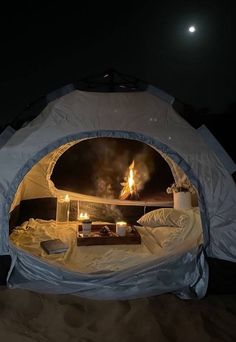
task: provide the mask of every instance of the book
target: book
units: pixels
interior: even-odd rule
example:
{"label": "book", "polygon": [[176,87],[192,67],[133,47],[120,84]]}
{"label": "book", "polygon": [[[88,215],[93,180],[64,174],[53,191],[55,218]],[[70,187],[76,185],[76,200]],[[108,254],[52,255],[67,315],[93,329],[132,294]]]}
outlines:
{"label": "book", "polygon": [[40,244],[41,248],[48,254],[55,254],[62,253],[66,251],[67,251],[68,247],[64,242],[59,239],[50,239],[52,240],[41,241]]}

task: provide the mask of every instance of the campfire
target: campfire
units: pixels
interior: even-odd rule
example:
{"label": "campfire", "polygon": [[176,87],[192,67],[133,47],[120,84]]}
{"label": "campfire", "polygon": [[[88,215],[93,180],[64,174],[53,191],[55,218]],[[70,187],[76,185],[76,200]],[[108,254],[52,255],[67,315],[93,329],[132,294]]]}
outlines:
{"label": "campfire", "polygon": [[123,187],[120,194],[119,198],[122,200],[124,200],[128,198],[129,197],[133,197],[138,195],[137,186],[137,172],[134,167],[135,165],[134,159],[129,167],[128,176],[125,177],[124,182],[120,183]]}

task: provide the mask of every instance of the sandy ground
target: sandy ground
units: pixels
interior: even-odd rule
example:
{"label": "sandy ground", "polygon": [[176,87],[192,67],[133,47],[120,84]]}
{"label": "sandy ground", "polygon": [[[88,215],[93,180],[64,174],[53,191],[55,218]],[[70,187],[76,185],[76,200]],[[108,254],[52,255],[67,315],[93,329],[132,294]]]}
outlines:
{"label": "sandy ground", "polygon": [[0,341],[15,342],[42,342],[51,341],[84,342],[101,341],[105,342],[150,341],[184,341],[188,342],[201,341],[236,341],[236,295],[210,295],[202,300],[183,301],[170,294],[149,298],[127,301],[97,301],[85,299],[70,295],[44,295],[21,290],[11,290],[3,288],[0,291]]}

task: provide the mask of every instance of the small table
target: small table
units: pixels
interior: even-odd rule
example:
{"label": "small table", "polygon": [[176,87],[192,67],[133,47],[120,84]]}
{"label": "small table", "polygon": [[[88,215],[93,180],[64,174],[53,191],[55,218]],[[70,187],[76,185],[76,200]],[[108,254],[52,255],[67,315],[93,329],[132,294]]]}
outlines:
{"label": "small table", "polygon": [[[104,245],[111,245],[132,244],[141,244],[141,237],[137,230],[132,226],[130,226],[130,231],[127,232],[125,236],[118,236],[115,231],[116,231],[116,225],[114,224],[94,224],[96,225],[92,225],[91,233],[90,235],[85,237],[81,234],[80,233],[77,237],[77,246],[83,246]],[[108,227],[110,229],[110,233],[107,235],[102,235],[99,233],[101,228],[105,227],[104,226]]]}

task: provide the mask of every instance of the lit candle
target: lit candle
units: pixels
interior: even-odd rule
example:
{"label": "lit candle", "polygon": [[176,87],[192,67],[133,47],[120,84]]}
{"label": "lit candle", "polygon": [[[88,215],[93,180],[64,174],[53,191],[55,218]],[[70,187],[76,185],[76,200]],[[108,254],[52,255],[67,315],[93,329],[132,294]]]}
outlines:
{"label": "lit candle", "polygon": [[69,221],[69,217],[70,203],[70,198],[68,194],[66,194],[65,197],[61,197],[57,198],[57,206],[56,217],[56,221],[61,222],[65,222]]}
{"label": "lit candle", "polygon": [[116,222],[116,233],[120,236],[124,236],[126,235],[127,223],[123,221],[118,221],[120,222]]}
{"label": "lit candle", "polygon": [[67,193],[64,199],[65,202],[70,202],[70,198],[68,194]]}
{"label": "lit candle", "polygon": [[88,214],[85,212],[83,213],[82,211],[79,215],[78,220],[82,221],[83,220],[89,219],[90,218]]}

